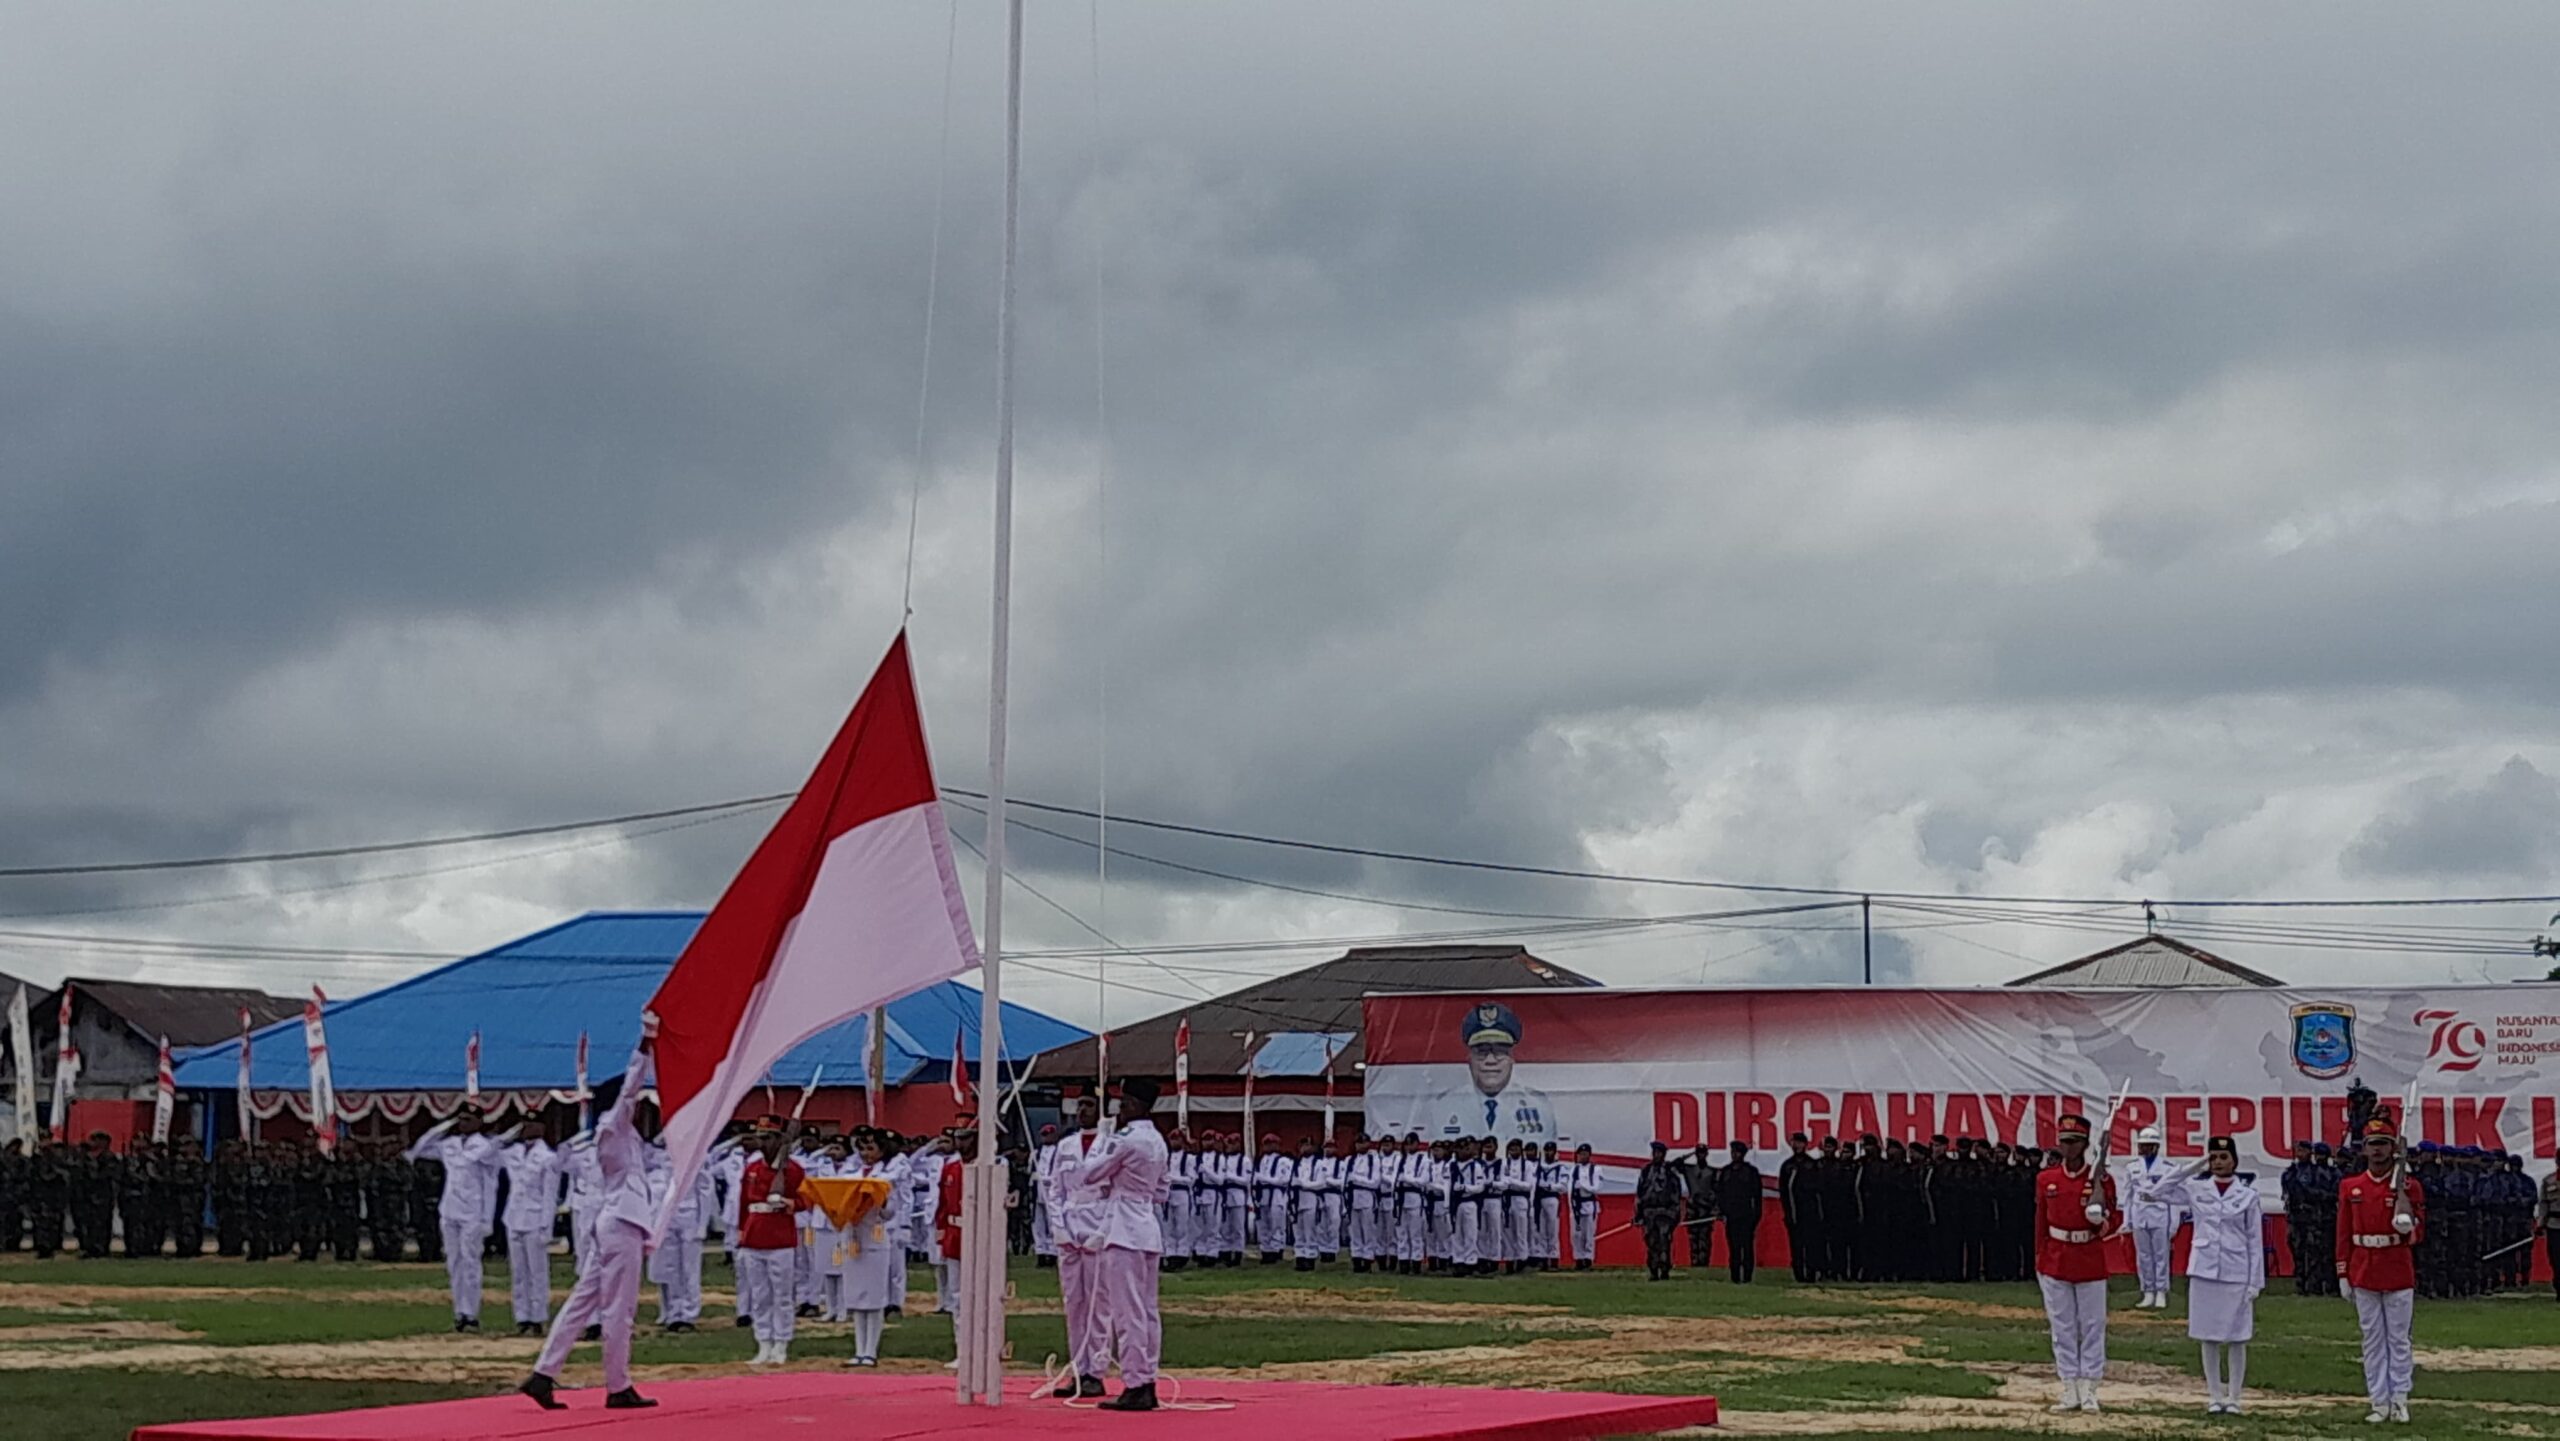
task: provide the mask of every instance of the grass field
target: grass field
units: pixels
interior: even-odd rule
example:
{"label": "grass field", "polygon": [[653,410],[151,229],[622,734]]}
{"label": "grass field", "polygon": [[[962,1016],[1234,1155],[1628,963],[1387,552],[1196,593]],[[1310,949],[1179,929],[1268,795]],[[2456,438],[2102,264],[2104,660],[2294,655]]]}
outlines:
{"label": "grass field", "polygon": [[[2262,1298],[2249,1372],[2251,1414],[2234,1419],[2204,1417],[2196,1354],[2178,1313],[2118,1311],[2111,1321],[2108,1411],[2097,1417],[2049,1418],[2049,1354],[2035,1294],[2030,1286],[1799,1288],[1777,1275],[1745,1288],[1703,1271],[1658,1286],[1623,1271],[1466,1282],[1248,1268],[1166,1278],[1166,1366],[1172,1373],[1716,1394],[1733,1434],[1938,1436],[2121,1435],[2339,1436],[2362,1428],[2354,1318],[2343,1301],[2301,1299],[2281,1289]],[[452,1336],[438,1267],[226,1262],[32,1260],[0,1257],[0,1436],[13,1441],[110,1441],[149,1421],[315,1411],[490,1393],[519,1380],[539,1343],[500,1335]],[[2560,1438],[2560,1310],[2546,1294],[2420,1306],[2417,1425],[2400,1434]],[[710,1309],[700,1334],[670,1338],[645,1325],[634,1352],[642,1380],[742,1368],[754,1345],[729,1322],[726,1270],[707,1264]],[[1053,1273],[1018,1267],[1011,1333],[1018,1368],[1034,1370],[1064,1342]],[[938,1371],[951,1352],[948,1320],[923,1314],[890,1324],[883,1367]],[[832,1369],[850,1352],[845,1328],[802,1322],[794,1364]],[[594,1347],[572,1358],[571,1382],[596,1381]],[[491,1295],[485,1322],[504,1331],[503,1283]]]}

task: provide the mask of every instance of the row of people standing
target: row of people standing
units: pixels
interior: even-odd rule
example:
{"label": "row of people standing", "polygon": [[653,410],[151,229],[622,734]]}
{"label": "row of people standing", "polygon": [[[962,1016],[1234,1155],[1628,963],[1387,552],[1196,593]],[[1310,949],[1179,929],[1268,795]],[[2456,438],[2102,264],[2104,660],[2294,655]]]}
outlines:
{"label": "row of people standing", "polygon": [[1800,1132],[1789,1137],[1790,1154],[1778,1167],[1776,1190],[1795,1277],[1800,1282],[1901,1281],[1954,1282],[2026,1280],[2031,1276],[2036,1235],[2036,1178],[2056,1153],[1969,1137],[1937,1137],[1913,1146],[1867,1134],[1848,1146],[1832,1135],[1815,1142]]}

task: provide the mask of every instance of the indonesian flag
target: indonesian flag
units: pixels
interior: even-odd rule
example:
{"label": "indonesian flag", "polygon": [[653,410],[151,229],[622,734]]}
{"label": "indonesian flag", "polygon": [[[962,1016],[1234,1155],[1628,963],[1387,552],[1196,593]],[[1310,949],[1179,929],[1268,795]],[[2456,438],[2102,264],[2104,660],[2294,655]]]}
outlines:
{"label": "indonesian flag", "polygon": [[1178,1023],[1175,1041],[1174,1074],[1177,1105],[1177,1127],[1187,1131],[1189,1124],[1190,1029],[1186,1015]]}
{"label": "indonesian flag", "polygon": [[253,1106],[251,1094],[252,1014],[244,1005],[238,1012],[241,1031],[235,1092],[237,1126],[240,1139],[247,1140],[253,1135]]}
{"label": "indonesian flag", "polygon": [[945,826],[902,631],[803,788],[706,917],[649,1004],[661,1021],[656,1050],[657,1085],[672,1172],[652,1230],[663,1237],[675,1201],[686,1196],[712,1141],[759,1079],[794,1046],[833,1025],[968,970],[980,964]]}
{"label": "indonesian flag", "polygon": [[316,1144],[323,1155],[333,1154],[338,1122],[323,1017],[326,997],[316,984],[303,1012],[309,1080],[310,1106]]}
{"label": "indonesian flag", "polygon": [[575,1092],[579,1108],[579,1129],[583,1134],[591,1125],[590,1107],[591,1093],[589,1087],[589,1036],[583,1029],[578,1038],[575,1059]]}
{"label": "indonesian flag", "polygon": [[50,1129],[57,1140],[67,1140],[70,1104],[81,1064],[81,1057],[73,1042],[73,991],[67,982],[62,991],[58,1008],[57,1064],[51,1100]]}
{"label": "indonesian flag", "polygon": [[476,1102],[480,1096],[480,1073],[481,1035],[476,1030],[467,1038],[465,1060],[465,1098]]}
{"label": "indonesian flag", "polygon": [[1323,1141],[1329,1143],[1335,1139],[1336,1113],[1335,1073],[1334,1062],[1337,1048],[1329,1041],[1326,1046],[1324,1068]]}
{"label": "indonesian flag", "polygon": [[155,1145],[168,1141],[174,1110],[175,1088],[171,1051],[168,1039],[164,1036],[159,1039],[157,1058],[157,1084],[151,1138]]}
{"label": "indonesian flag", "polygon": [[950,1066],[950,1091],[955,1106],[966,1107],[970,1099],[970,1079],[964,1050],[964,1032],[955,1026],[954,1044]]}

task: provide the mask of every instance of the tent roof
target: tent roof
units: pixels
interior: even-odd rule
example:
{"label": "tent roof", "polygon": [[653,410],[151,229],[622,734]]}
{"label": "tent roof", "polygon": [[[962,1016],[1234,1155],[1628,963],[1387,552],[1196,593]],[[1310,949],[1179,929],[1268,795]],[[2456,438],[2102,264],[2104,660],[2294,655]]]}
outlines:
{"label": "tent roof", "polygon": [[[640,1012],[704,916],[699,912],[599,912],[588,914],[361,997],[330,1003],[326,1012],[333,1084],[341,1091],[458,1091],[463,1087],[465,1047],[474,1030],[482,1035],[481,1084],[486,1091],[568,1087],[574,1083],[577,1036],[589,1033],[591,1080],[617,1073],[637,1040]],[[947,1067],[956,1030],[972,1066],[979,1064],[979,991],[944,981],[886,1006],[885,1079],[894,1086]],[[777,1084],[803,1084],[818,1067],[843,1085],[862,1084],[868,1017],[855,1017],[808,1039],[775,1065],[767,1079]],[[252,1089],[300,1090],[309,1082],[298,1017],[252,1033]],[[1018,1059],[1083,1037],[1086,1031],[1010,1002],[1004,1006],[1005,1052]],[[237,1038],[189,1052],[176,1069],[181,1087],[231,1090],[237,1079]]]}
{"label": "tent roof", "polygon": [[[1413,945],[1358,948],[1332,960],[1109,1032],[1112,1074],[1171,1076],[1177,1026],[1187,1018],[1191,1024],[1191,1073],[1194,1078],[1241,1075],[1245,1066],[1244,1032],[1274,1038],[1280,1033],[1342,1034],[1352,1038],[1336,1057],[1337,1073],[1346,1076],[1364,1059],[1361,997],[1372,992],[1488,991],[1597,986],[1599,982],[1536,957],[1520,946]],[[1087,1036],[1041,1056],[1038,1074],[1053,1079],[1096,1075],[1096,1044]],[[1322,1074],[1320,1042],[1288,1041],[1288,1064],[1301,1067],[1311,1046],[1318,1057],[1312,1070],[1284,1073],[1262,1068],[1260,1074]]]}

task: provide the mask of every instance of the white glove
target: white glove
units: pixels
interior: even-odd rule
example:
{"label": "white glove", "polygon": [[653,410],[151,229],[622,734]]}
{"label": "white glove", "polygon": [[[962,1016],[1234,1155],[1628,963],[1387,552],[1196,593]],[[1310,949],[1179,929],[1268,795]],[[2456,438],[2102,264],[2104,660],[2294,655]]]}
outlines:
{"label": "white glove", "polygon": [[658,1037],[660,1026],[660,1019],[653,1010],[644,1010],[642,1017],[642,1035],[644,1039],[653,1040]]}
{"label": "white glove", "polygon": [[2407,1214],[2401,1214],[2395,1213],[2392,1223],[2394,1231],[2405,1235],[2411,1233],[2414,1229],[2414,1218]]}
{"label": "white glove", "polygon": [[2088,1221],[2094,1226],[2103,1224],[2107,1214],[2104,1205],[2093,1203],[2085,1208],[2084,1213]]}

